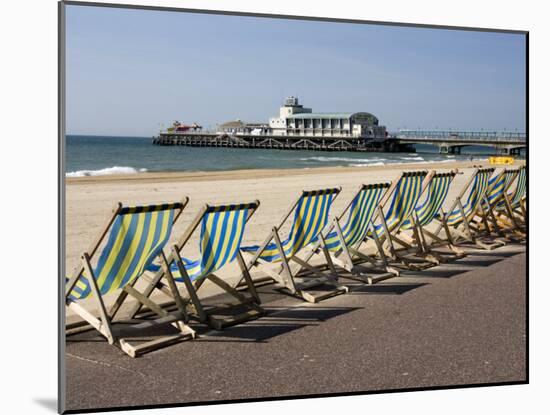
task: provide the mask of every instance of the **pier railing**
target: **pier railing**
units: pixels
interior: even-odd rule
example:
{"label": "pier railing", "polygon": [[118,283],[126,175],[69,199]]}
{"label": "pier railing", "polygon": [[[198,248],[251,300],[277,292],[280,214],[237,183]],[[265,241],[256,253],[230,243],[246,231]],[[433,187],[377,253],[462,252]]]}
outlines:
{"label": "pier railing", "polygon": [[278,135],[226,133],[214,133],[205,131],[193,132],[162,133],[157,137],[153,137],[153,144],[173,146],[252,148],[259,148],[293,150],[346,151],[394,152],[398,151],[415,152],[414,144],[430,144],[438,147],[441,153],[455,153],[460,154],[462,148],[471,145],[492,147],[500,154],[516,154],[527,146],[526,135],[522,133],[512,132],[469,132],[447,131],[421,131],[405,130],[381,139],[368,139],[363,137],[343,136],[305,136],[292,134],[283,136]]}
{"label": "pier railing", "polygon": [[430,131],[408,130],[401,130],[394,134],[395,138],[402,139],[413,139],[435,141],[466,141],[470,140],[474,141],[497,142],[526,142],[526,134],[518,132],[494,132],[448,131],[442,131],[434,130]]}

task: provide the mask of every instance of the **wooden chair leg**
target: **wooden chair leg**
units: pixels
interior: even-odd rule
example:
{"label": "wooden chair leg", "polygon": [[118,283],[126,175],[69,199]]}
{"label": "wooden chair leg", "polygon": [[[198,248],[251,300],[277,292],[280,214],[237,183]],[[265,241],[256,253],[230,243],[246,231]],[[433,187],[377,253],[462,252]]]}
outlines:
{"label": "wooden chair leg", "polygon": [[284,286],[293,294],[295,294],[297,290],[294,282],[293,275],[281,242],[278,233],[277,228],[273,228],[273,237],[280,254],[282,262],[283,267],[283,271],[281,274],[282,281]]}
{"label": "wooden chair leg", "polygon": [[173,246],[172,251],[172,256],[176,259],[176,263],[183,280],[185,286],[187,290],[188,294],[201,322],[205,322],[207,320],[207,316],[197,295],[196,288],[193,284],[187,272],[183,263],[183,260],[180,254],[177,246]]}
{"label": "wooden chair leg", "polygon": [[105,328],[107,336],[108,342],[113,345],[117,340],[113,334],[111,324],[100,290],[99,290],[91,264],[89,255],[85,252],[82,257],[83,263],[88,275],[88,280],[93,294],[96,298],[100,313],[101,321]]}
{"label": "wooden chair leg", "polygon": [[237,258],[238,264],[244,277],[246,283],[251,294],[254,298],[257,304],[261,304],[261,300],[254,284],[251,277],[248,269],[240,252],[237,252]]}

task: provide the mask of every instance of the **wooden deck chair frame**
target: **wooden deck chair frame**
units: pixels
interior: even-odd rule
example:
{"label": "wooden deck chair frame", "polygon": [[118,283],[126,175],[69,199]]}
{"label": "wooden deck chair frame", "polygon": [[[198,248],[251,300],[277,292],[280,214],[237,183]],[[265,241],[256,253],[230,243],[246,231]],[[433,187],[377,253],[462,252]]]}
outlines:
{"label": "wooden deck chair frame", "polygon": [[[512,213],[517,213],[516,218],[525,226],[527,223],[527,206],[526,206],[528,186],[527,168],[526,164],[520,167],[520,171],[522,168],[525,172],[525,193],[523,197],[518,201],[518,206],[512,206],[512,200],[510,199],[510,195],[506,195],[508,199],[509,203],[512,208]],[[519,181],[519,174],[517,179]]]}
{"label": "wooden deck chair frame", "polygon": [[[426,265],[420,264],[409,263],[410,268],[417,270],[424,269],[457,259],[462,258],[466,255],[463,250],[454,245],[452,237],[445,240],[441,239],[427,228],[428,224],[422,225],[415,207],[410,219],[412,233],[412,237],[403,233],[401,228],[397,232],[402,241],[409,244],[410,248],[402,251],[398,250],[395,252],[403,258],[407,254],[411,253],[427,261]],[[450,177],[450,186],[457,174],[462,174],[457,168],[447,172],[439,172],[432,170],[426,178],[426,182],[419,199],[419,203],[422,197],[430,188],[431,184],[436,177],[446,176]],[[432,248],[428,242],[428,238],[438,243],[438,246],[447,246],[451,253],[445,253],[437,252]],[[443,206],[442,204],[439,209],[439,215],[444,215]],[[430,222],[434,221],[435,215]]]}
{"label": "wooden deck chair frame", "polygon": [[[103,229],[87,251],[82,254],[80,264],[75,267],[71,278],[67,281],[65,291],[65,306],[84,320],[66,325],[66,336],[68,336],[90,330],[95,329],[107,339],[108,343],[119,347],[129,356],[134,357],[179,341],[195,338],[195,331],[187,325],[188,320],[183,301],[179,295],[171,272],[164,251],[160,252],[161,263],[166,272],[165,277],[167,285],[175,300],[177,310],[170,313],[132,287],[141,276],[136,277],[133,283],[125,285],[109,311],[98,286],[92,265],[92,260],[103,242],[116,218],[123,210],[123,203],[117,203],[109,216]],[[135,345],[130,343],[128,339],[117,335],[112,328],[114,323],[133,324],[126,328],[136,331],[171,324],[179,330],[178,334],[165,336]],[[81,276],[86,271],[90,276],[89,281],[92,293],[99,311],[99,317],[97,317],[76,301],[69,299],[70,295]],[[134,319],[126,320],[114,320],[128,294],[141,304],[146,306],[159,317],[155,319],[139,320]],[[186,197],[179,203],[179,207],[174,216],[172,224],[176,222],[190,200]]]}
{"label": "wooden deck chair frame", "polygon": [[[242,256],[241,251],[237,250],[236,259],[243,276],[239,280],[244,280],[250,296],[243,295],[242,290],[238,290],[213,273],[210,273],[192,281],[185,268],[181,254],[182,250],[201,223],[206,214],[210,209],[231,206],[212,206],[206,203],[197,214],[180,239],[172,247],[167,263],[171,265],[176,264],[182,278],[188,297],[186,301],[188,306],[188,315],[203,323],[207,323],[211,327],[218,330],[244,322],[259,318],[265,315],[265,310],[260,306],[261,301]],[[200,299],[197,293],[206,280],[211,281],[238,302],[215,307],[206,307]],[[163,270],[159,270],[154,277],[148,279],[149,284],[145,291],[145,295],[150,295],[155,288],[159,289],[169,296],[172,296],[168,287],[162,284]],[[260,205],[260,200],[255,200],[254,202],[234,205],[236,208],[240,205],[247,205],[251,209],[245,221],[245,225]],[[218,316],[220,312],[228,313],[244,306],[247,310],[233,316]],[[135,316],[139,311],[139,305],[132,312]]]}
{"label": "wooden deck chair frame", "polygon": [[[503,242],[497,241],[488,242],[480,240],[483,235],[480,234],[479,230],[471,225],[471,219],[476,214],[480,216],[487,230],[489,227],[489,214],[481,201],[485,201],[485,206],[490,206],[487,197],[487,191],[482,195],[478,205],[482,209],[472,211],[467,218],[462,199],[472,184],[475,179],[477,174],[490,172],[494,172],[495,168],[476,168],[458,195],[453,203],[444,215],[440,217],[438,228],[431,234],[437,237],[436,241],[441,241],[439,234],[443,228],[446,234],[447,239],[452,245],[457,246],[464,242],[472,243],[481,248],[487,250],[491,250],[503,246]],[[451,214],[457,208],[459,209],[461,220],[455,227],[448,224],[448,220]],[[433,240],[430,246],[433,247]]]}
{"label": "wooden deck chair frame", "polygon": [[[269,235],[259,247],[254,254],[245,252],[250,258],[247,263],[247,268],[249,272],[254,268],[262,272],[281,285],[280,291],[284,293],[304,300],[311,303],[315,303],[331,297],[349,292],[348,287],[338,284],[338,274],[326,247],[322,230],[318,233],[320,245],[309,248],[321,250],[328,266],[328,272],[322,272],[319,267],[309,264],[310,255],[306,261],[297,257],[297,253],[289,257],[285,254],[281,240],[280,230],[293,213],[303,197],[322,194],[328,192],[334,194],[333,201],[340,193],[342,187],[308,191],[304,190],[296,199],[277,225],[273,227]],[[276,245],[282,262],[271,263],[260,258],[262,253],[273,240]],[[331,291],[315,294],[309,290],[322,285],[329,285],[335,287]],[[291,260],[297,265],[292,267]],[[301,272],[304,268],[306,272]]]}
{"label": "wooden deck chair frame", "polygon": [[[420,252],[414,247],[415,240],[421,240],[420,235],[415,235],[415,239],[409,238],[400,232],[401,224],[394,226],[394,230],[390,232],[384,211],[387,204],[394,194],[399,181],[404,177],[425,174],[421,187],[420,193],[416,202],[415,206],[428,188],[435,171],[429,171],[417,170],[419,171],[402,172],[392,183],[392,185],[378,206],[377,213],[373,219],[373,224],[377,219],[384,230],[383,235],[377,237],[383,248],[385,243],[387,251],[385,256],[393,261],[388,264],[393,267],[402,267],[415,270],[426,268],[426,262],[418,263],[406,257],[406,254],[412,252]],[[416,224],[414,214],[414,207],[410,215],[410,219]],[[393,276],[377,278],[375,282],[392,277]],[[401,218],[402,223],[409,218]],[[419,227],[414,227],[413,232],[417,231]],[[430,262],[427,266],[433,266],[434,264]],[[396,245],[403,247],[399,250]]]}
{"label": "wooden deck chair frame", "polygon": [[[478,229],[479,232],[483,231],[487,234],[491,234],[493,231],[500,237],[504,237],[509,236],[509,232],[519,228],[513,214],[513,209],[509,201],[507,193],[511,186],[517,178],[519,173],[519,169],[504,169],[494,177],[495,179],[492,185],[487,191],[488,195],[497,186],[500,180],[505,180],[505,175],[510,175],[510,179],[506,182],[501,195],[488,206],[485,206],[490,222],[480,220],[479,218],[474,217],[473,222],[473,226]],[[504,208],[507,214],[506,216],[511,217],[511,225],[512,229],[508,229],[510,224],[503,221],[502,216],[500,219],[496,209],[500,201],[504,204]]]}
{"label": "wooden deck chair frame", "polygon": [[499,224],[505,231],[509,231],[519,236],[523,239],[526,235],[525,222],[526,212],[525,201],[525,197],[521,199],[516,207],[513,206],[513,201],[515,194],[518,190],[517,186],[513,191],[514,193],[510,194],[510,189],[514,183],[519,181],[521,170],[526,168],[525,165],[513,170],[517,173],[515,176],[507,185],[503,194],[503,201],[504,209],[494,211],[495,215]]}
{"label": "wooden deck chair frame", "polygon": [[[371,232],[378,252],[379,258],[374,257],[360,251],[361,246],[367,242],[370,238],[366,235],[352,246],[347,245],[343,234],[342,223],[352,206],[354,201],[364,190],[374,188],[385,188],[384,192],[381,197],[381,201],[393,185],[390,183],[377,183],[373,184],[364,184],[360,185],[357,191],[346,207],[333,219],[332,224],[323,232],[325,240],[332,231],[336,231],[340,243],[341,251],[337,254],[328,249],[333,264],[347,271],[351,274],[347,278],[370,284],[385,279],[394,277],[400,275],[400,271],[390,266],[382,246],[377,235],[374,231],[373,215],[369,220],[366,230]],[[385,273],[368,273],[369,269],[357,266],[368,262],[370,265],[370,269],[383,269]],[[320,240],[317,244],[304,259],[307,263],[320,247],[321,243]]]}
{"label": "wooden deck chair frame", "polygon": [[500,178],[504,176],[505,170],[502,171],[496,174],[492,185],[490,182],[478,205],[478,208],[469,220],[466,227],[470,230],[470,234],[473,235],[473,242],[478,246],[486,250],[491,250],[505,245],[507,243],[502,239],[494,239],[491,241],[482,241],[481,237],[490,238],[493,236],[493,231],[497,232],[497,236],[504,236],[500,228],[492,205],[489,200],[489,194],[497,184]]}

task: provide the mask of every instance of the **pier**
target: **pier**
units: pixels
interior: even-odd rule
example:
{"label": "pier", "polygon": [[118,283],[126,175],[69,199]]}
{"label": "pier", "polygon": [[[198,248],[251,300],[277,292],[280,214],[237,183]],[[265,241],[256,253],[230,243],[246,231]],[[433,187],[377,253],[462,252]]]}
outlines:
{"label": "pier", "polygon": [[463,148],[469,146],[482,146],[494,148],[497,155],[516,155],[527,146],[526,134],[522,133],[498,132],[472,132],[407,130],[395,133],[384,138],[369,139],[362,137],[334,137],[319,135],[310,136],[296,135],[270,135],[234,134],[211,132],[162,133],[158,136],[153,138],[153,144],[167,146],[216,147],[295,150],[338,151],[373,152],[415,152],[414,144],[425,144],[432,145],[438,148],[440,154],[460,154]]}
{"label": "pier", "polygon": [[341,151],[376,152],[399,151],[414,151],[413,146],[383,139],[366,140],[360,137],[299,136],[234,134],[201,132],[199,133],[162,133],[157,137],[153,137],[153,144],[167,146],[215,147],[269,149],[294,150]]}
{"label": "pier", "polygon": [[400,144],[427,144],[439,147],[439,154],[460,154],[462,149],[467,146],[482,146],[494,148],[499,155],[518,155],[521,149],[527,148],[527,141],[525,133],[510,132],[469,132],[447,131],[436,131],[402,130],[389,139],[394,140]]}

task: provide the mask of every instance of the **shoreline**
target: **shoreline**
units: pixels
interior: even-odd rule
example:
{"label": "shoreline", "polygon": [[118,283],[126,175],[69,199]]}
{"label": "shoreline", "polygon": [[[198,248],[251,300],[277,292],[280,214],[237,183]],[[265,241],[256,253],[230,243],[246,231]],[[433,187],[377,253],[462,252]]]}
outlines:
{"label": "shoreline", "polygon": [[[301,176],[336,173],[346,173],[377,172],[389,170],[434,169],[472,168],[474,166],[492,167],[499,168],[506,165],[492,165],[486,160],[478,160],[456,161],[449,162],[445,161],[408,163],[391,163],[383,165],[369,166],[341,166],[298,168],[262,169],[223,170],[215,171],[176,171],[154,172],[140,172],[128,174],[113,174],[93,176],[73,177],[65,177],[65,185],[82,184],[128,182],[141,183],[175,181],[183,182],[198,181],[247,179],[252,178],[256,179],[278,177]],[[517,160],[512,164],[507,166],[512,167],[525,164],[525,160]]]}

